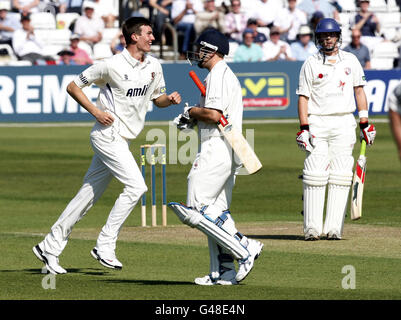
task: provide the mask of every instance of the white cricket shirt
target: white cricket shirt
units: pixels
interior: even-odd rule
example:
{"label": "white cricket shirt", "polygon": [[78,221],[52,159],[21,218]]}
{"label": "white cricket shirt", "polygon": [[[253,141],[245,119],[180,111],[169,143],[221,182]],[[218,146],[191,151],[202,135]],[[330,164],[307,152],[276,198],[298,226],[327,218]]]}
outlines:
{"label": "white cricket shirt", "polygon": [[119,134],[125,138],[130,139],[134,139],[143,129],[149,101],[157,98],[165,93],[165,83],[161,65],[156,58],[146,55],[144,61],[140,62],[131,56],[126,48],[122,52],[91,66],[82,72],[74,81],[78,87],[82,88],[95,83],[100,89],[96,104],[99,109],[109,112],[114,116],[115,120],[113,124]]}
{"label": "white cricket shirt", "polygon": [[339,50],[336,63],[331,64],[327,61],[331,58],[319,52],[307,59],[302,66],[299,77],[299,84],[295,94],[305,96],[309,98],[308,105],[308,114],[321,115],[327,115],[347,113],[355,112],[356,106],[354,95],[354,87],[366,85],[365,75],[362,67],[355,55],[351,53]]}
{"label": "white cricket shirt", "polygon": [[[236,76],[228,66],[224,60],[220,60],[211,70],[204,81],[206,88],[206,96],[201,98],[200,103],[200,107],[220,110],[230,123],[240,130],[242,130],[243,104],[242,101],[242,88]],[[216,124],[211,124],[200,121],[198,123],[199,135],[200,133],[201,138],[208,136],[220,136],[221,134]]]}

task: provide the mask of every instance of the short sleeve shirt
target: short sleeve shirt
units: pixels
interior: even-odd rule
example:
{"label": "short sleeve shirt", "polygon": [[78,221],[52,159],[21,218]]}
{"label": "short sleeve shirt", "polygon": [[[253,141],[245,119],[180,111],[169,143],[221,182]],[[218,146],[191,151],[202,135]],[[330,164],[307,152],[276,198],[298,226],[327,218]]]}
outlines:
{"label": "short sleeve shirt", "polygon": [[301,69],[299,79],[299,83],[296,94],[308,97],[308,114],[321,115],[331,115],[336,114],[351,113],[356,110],[356,105],[354,97],[354,87],[366,85],[364,72],[357,58],[351,53],[339,50],[337,62],[333,64],[328,63],[328,56],[324,56],[321,52],[309,57],[304,63]]}
{"label": "short sleeve shirt", "polygon": [[[242,130],[243,105],[242,100],[242,89],[238,79],[228,66],[225,61],[222,60],[217,63],[209,73],[205,80],[206,92],[206,96],[201,98],[200,103],[200,107],[204,107],[221,111],[231,124],[240,130]],[[217,136],[221,135],[219,130],[215,124],[210,124],[200,121],[198,123],[198,127],[201,137],[206,135]],[[206,130],[202,132],[205,128]]]}
{"label": "short sleeve shirt", "polygon": [[116,128],[120,135],[128,139],[134,139],[140,133],[143,128],[150,99],[153,100],[165,93],[165,83],[161,65],[157,59],[147,55],[144,61],[140,62],[132,57],[126,48],[122,53],[117,54],[84,70],[74,81],[80,89],[95,83],[100,89],[96,104],[99,109],[112,113],[115,119],[113,126]]}

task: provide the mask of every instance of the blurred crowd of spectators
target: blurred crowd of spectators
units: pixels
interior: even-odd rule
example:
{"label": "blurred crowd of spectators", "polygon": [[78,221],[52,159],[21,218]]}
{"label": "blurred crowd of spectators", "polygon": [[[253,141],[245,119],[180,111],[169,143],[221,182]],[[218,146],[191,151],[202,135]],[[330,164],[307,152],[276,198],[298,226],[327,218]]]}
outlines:
{"label": "blurred crowd of spectators", "polygon": [[[162,27],[165,22],[170,22],[177,31],[180,41],[179,51],[181,59],[185,59],[186,52],[193,49],[194,40],[204,29],[213,28],[219,30],[227,36],[233,49],[232,62],[275,61],[279,60],[302,61],[317,51],[314,41],[313,32],[317,23],[323,18],[327,17],[335,19],[341,24],[340,17],[344,4],[352,2],[355,8],[349,26],[351,37],[349,43],[344,43],[343,48],[355,54],[365,69],[370,69],[370,54],[375,46],[386,38],[380,32],[381,24],[375,13],[370,11],[370,0],[215,0],[122,0],[124,18],[137,15],[145,16],[150,19],[154,27],[155,44],[162,43]],[[36,64],[40,61],[51,61],[51,57],[42,52],[43,47],[35,36],[35,29],[29,18],[31,14],[51,7],[54,13],[76,12],[79,16],[70,27],[72,34],[70,39],[71,45],[60,52],[59,64],[85,64],[92,63],[91,58],[77,45],[81,41],[93,48],[101,41],[104,28],[118,28],[119,13],[118,0],[0,0],[0,43],[6,43],[10,45],[19,59],[24,59]],[[110,45],[113,55],[124,48],[123,38],[119,31]],[[7,13],[11,11],[20,13],[20,20],[16,19]]]}

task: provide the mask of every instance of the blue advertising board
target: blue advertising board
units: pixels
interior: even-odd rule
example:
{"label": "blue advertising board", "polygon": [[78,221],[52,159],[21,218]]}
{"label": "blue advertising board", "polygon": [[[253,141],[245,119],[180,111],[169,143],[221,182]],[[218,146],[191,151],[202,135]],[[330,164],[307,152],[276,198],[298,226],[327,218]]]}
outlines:
{"label": "blue advertising board", "polygon": [[[90,121],[94,119],[67,94],[66,87],[86,66],[33,66],[31,67],[0,67],[0,122],[55,122]],[[230,66],[237,76],[241,84],[244,104],[244,118],[297,118],[297,101],[296,90],[301,62],[262,62],[260,63],[231,63]],[[183,98],[182,105],[161,109],[154,107],[150,102],[147,120],[172,120],[182,109],[183,103],[187,102],[192,105],[198,103],[199,93],[188,74],[190,70],[194,70],[201,79],[206,78],[207,72],[196,67],[192,67],[188,64],[177,63],[175,64],[163,64],[164,75],[166,80],[167,92],[179,91]],[[382,115],[387,113],[387,96],[401,78],[401,70],[388,70],[384,71],[366,71],[367,85],[365,89],[371,115]],[[94,103],[99,90],[95,85],[83,90]]]}

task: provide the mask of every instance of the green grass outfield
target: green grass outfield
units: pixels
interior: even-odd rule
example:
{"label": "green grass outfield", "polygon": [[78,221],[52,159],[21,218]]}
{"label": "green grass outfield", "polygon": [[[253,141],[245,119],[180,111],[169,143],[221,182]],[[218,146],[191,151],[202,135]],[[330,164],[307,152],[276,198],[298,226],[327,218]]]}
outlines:
{"label": "green grass outfield", "polygon": [[[76,299],[207,300],[334,299],[401,299],[401,204],[400,195],[401,167],[387,123],[376,123],[378,134],[374,147],[367,149],[368,166],[365,190],[363,218],[353,223],[347,216],[343,241],[303,242],[301,207],[302,184],[298,177],[302,171],[304,154],[296,147],[295,138],[298,127],[297,123],[269,124],[248,124],[243,127],[255,129],[255,149],[265,167],[254,176],[239,176],[233,194],[232,213],[239,230],[265,244],[264,250],[250,275],[238,286],[201,287],[193,284],[193,279],[208,273],[209,261],[206,237],[198,231],[181,224],[172,212],[168,210],[168,227],[140,228],[140,206],[136,207],[124,225],[117,246],[117,255],[124,265],[122,272],[104,268],[91,257],[90,252],[113,204],[123,187],[114,180],[101,199],[75,227],[68,244],[60,259],[61,264],[69,274],[56,276],[55,289],[43,289],[42,284],[45,275],[41,273],[42,265],[32,253],[32,247],[40,241],[78,190],[93,155],[89,142],[90,127],[0,127],[0,299]],[[169,164],[167,168],[168,201],[184,201],[186,197],[186,177],[191,165]],[[344,266],[354,266],[356,288],[347,290],[342,288]],[[139,145],[145,142],[146,134],[155,126],[147,126],[131,147],[138,160]],[[158,125],[163,130],[168,131],[168,125]],[[355,154],[360,150],[357,144]]]}

